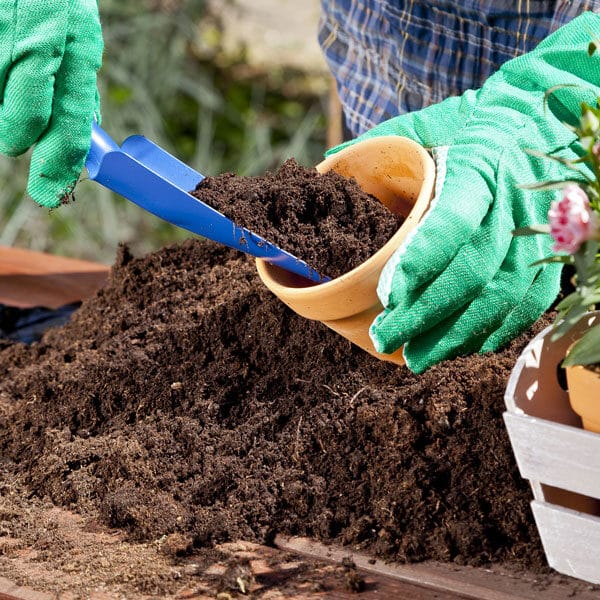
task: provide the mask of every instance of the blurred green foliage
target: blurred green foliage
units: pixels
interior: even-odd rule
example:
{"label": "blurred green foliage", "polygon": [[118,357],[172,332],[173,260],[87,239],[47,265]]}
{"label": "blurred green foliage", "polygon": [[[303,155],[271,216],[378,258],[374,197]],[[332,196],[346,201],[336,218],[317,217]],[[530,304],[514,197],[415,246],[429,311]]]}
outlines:
{"label": "blurred green foliage", "polygon": [[[215,174],[230,171],[243,175],[259,174],[276,168],[287,158],[293,156],[303,165],[313,165],[320,161],[325,147],[325,99],[302,82],[302,73],[256,73],[244,68],[243,57],[227,58],[220,54],[218,14],[211,20],[216,26],[202,29],[197,24],[207,16],[203,0],[104,0],[100,4],[105,43],[104,63],[99,79],[104,127],[118,143],[132,133],[142,133],[204,174]],[[111,263],[119,242],[127,242],[136,254],[151,251],[166,243],[194,235],[163,222],[91,181],[82,180],[76,190],[76,201],[53,211],[38,207],[25,193],[29,157],[16,159],[0,158],[0,245],[13,245]],[[290,93],[290,78],[298,82]]]}

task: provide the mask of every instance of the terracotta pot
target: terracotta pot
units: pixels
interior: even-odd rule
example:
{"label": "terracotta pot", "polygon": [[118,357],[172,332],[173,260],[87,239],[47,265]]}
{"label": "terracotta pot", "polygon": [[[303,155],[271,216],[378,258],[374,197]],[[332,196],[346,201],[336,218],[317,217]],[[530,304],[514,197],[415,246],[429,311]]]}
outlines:
{"label": "terracotta pot", "polygon": [[568,389],[569,401],[574,411],[581,417],[583,428],[596,433],[600,433],[600,373],[589,369],[584,366],[578,365],[565,367]]}
{"label": "terracotta pot", "polygon": [[346,177],[353,177],[364,191],[376,197],[392,211],[405,217],[405,221],[396,233],[379,251],[358,267],[329,282],[317,284],[261,260],[256,261],[259,275],[267,287],[295,312],[306,318],[320,321],[355,344],[380,359],[404,365],[401,348],[392,354],[379,354],[374,348],[368,332],[373,319],[383,310],[376,293],[377,284],[383,266],[423,216],[433,195],[436,166],[427,151],[410,139],[397,136],[385,136],[364,141],[348,147],[317,165],[317,169],[322,173],[332,170]]}

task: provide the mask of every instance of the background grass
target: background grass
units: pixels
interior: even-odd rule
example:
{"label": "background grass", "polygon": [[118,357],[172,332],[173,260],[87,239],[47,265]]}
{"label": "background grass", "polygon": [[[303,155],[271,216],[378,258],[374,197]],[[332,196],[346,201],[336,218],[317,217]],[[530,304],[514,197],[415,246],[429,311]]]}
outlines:
{"label": "background grass", "polygon": [[[219,15],[208,15],[203,0],[131,0],[125,4],[119,0],[104,0],[100,4],[105,43],[104,63],[99,79],[104,127],[118,143],[132,133],[142,133],[204,174],[215,174],[230,171],[243,175],[259,174],[276,168],[288,157],[293,156],[303,165],[313,165],[320,161],[325,147],[325,96],[317,92],[303,73],[284,71],[262,73],[247,69],[243,56],[227,57],[221,53]],[[119,242],[127,242],[136,254],[152,251],[164,244],[194,235],[159,220],[131,203],[112,194],[94,182],[83,180],[76,189],[76,202],[52,211],[39,207],[25,194],[29,156],[16,159],[0,158],[0,245],[11,245],[111,263]]]}

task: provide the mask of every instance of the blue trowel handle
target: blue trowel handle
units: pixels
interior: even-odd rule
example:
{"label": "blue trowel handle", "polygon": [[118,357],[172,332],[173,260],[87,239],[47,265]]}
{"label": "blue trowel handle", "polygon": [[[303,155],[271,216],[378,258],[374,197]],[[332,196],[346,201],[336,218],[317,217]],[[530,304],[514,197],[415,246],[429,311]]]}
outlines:
{"label": "blue trowel handle", "polygon": [[205,177],[143,136],[131,136],[119,147],[98,124],[93,123],[92,144],[86,162],[89,177],[155,215],[167,221],[204,237],[262,259],[316,282],[328,281],[304,262],[245,228],[238,226],[222,214],[188,193]]}

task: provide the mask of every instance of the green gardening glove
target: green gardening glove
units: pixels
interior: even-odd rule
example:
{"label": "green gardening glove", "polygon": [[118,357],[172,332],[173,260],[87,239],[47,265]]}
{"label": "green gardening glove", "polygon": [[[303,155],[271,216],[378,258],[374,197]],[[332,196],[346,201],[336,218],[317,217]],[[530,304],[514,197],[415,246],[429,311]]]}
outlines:
{"label": "green gardening glove", "polygon": [[96,0],[0,0],[0,153],[16,157],[35,145],[31,160],[28,189],[31,196],[43,206],[56,207],[71,194],[80,174],[90,147],[92,120],[99,117],[99,102],[96,85],[96,74],[101,64],[103,44]]}
{"label": "green gardening glove", "polygon": [[[357,139],[386,135],[404,135],[433,150],[437,171],[435,196],[424,219],[386,264],[379,281],[378,294],[384,309],[371,325],[371,337],[378,352],[391,353],[403,345],[408,368],[418,373],[446,358],[473,352],[495,351],[531,325],[555,300],[560,286],[560,264],[529,266],[535,261],[552,253],[550,236],[513,236],[512,231],[520,227],[547,222],[547,211],[557,192],[523,190],[520,185],[572,177],[574,173],[558,162],[531,156],[524,149],[533,149],[565,158],[576,158],[581,151],[575,135],[563,122],[578,123],[582,100],[594,106],[600,93],[600,56],[588,57],[588,46],[593,37],[600,38],[600,15],[586,12],[545,39],[534,51],[508,62],[477,91],[472,90],[434,106],[384,122]],[[553,92],[545,106],[544,95],[551,87],[564,85]]]}

